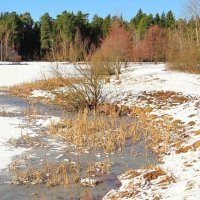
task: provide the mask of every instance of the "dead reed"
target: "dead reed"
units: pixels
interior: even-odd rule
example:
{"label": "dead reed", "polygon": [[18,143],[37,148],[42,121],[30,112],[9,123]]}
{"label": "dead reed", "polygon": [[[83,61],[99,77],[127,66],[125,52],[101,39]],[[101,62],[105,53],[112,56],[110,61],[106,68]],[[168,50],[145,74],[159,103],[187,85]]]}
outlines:
{"label": "dead reed", "polygon": [[113,117],[112,118],[103,116],[98,116],[94,114],[89,114],[88,110],[84,110],[84,112],[80,112],[76,115],[74,119],[64,119],[61,123],[55,124],[52,123],[49,128],[49,131],[51,135],[57,136],[63,139],[69,143],[74,144],[78,150],[89,149],[102,149],[106,152],[112,152],[116,150],[122,151],[124,147],[125,141],[128,135],[128,132],[124,121]]}

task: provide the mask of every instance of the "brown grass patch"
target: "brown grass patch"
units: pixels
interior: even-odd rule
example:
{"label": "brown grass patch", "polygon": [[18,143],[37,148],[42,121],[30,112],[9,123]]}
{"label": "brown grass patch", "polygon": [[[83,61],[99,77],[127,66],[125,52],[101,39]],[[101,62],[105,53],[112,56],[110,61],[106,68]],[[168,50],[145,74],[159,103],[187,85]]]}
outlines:
{"label": "brown grass patch", "polygon": [[175,179],[171,176],[168,176],[164,177],[164,178],[160,180],[158,184],[164,186],[166,186],[172,183],[175,183]]}
{"label": "brown grass patch", "polygon": [[187,147],[182,147],[177,150],[176,151],[177,154],[182,153],[187,153],[190,149],[191,151],[191,146],[185,146]]}
{"label": "brown grass patch", "polygon": [[130,111],[129,107],[123,105],[121,106],[113,105],[109,103],[101,103],[103,104],[99,104],[97,108],[97,113],[103,115],[118,116],[124,116],[129,114],[130,112]]}
{"label": "brown grass patch", "polygon": [[196,136],[197,135],[200,135],[200,130],[198,130],[194,132]]}
{"label": "brown grass patch", "polygon": [[148,148],[151,149],[158,154],[161,154],[167,151],[167,149],[171,143],[171,133],[177,133],[175,134],[177,135],[173,134],[173,138],[174,146],[176,142],[175,138],[179,138],[184,131],[183,122],[180,120],[173,120],[173,118],[170,118],[166,116],[163,116],[151,115],[151,112],[153,108],[149,107],[143,108],[135,106],[129,108],[125,106],[124,107],[120,107],[116,105],[106,104],[102,104],[97,110],[99,114],[102,114],[114,116],[121,116],[126,115],[130,116],[134,118],[136,122],[131,127],[129,130],[129,134],[134,144],[136,141],[143,140],[144,145]]}
{"label": "brown grass patch", "polygon": [[161,199],[157,196],[156,196],[152,199],[155,200],[159,200]]}
{"label": "brown grass patch", "polygon": [[73,120],[65,119],[60,123],[56,124],[52,123],[49,128],[50,134],[63,139],[70,143],[74,144],[76,148],[80,150],[85,148],[90,149],[102,149],[107,152],[119,151],[123,151],[125,143],[127,138],[131,139],[133,144],[141,140],[143,142],[146,152],[146,156],[148,157],[149,149],[154,149],[152,150],[158,154],[166,153],[167,149],[171,143],[171,132],[175,133],[183,130],[184,129],[180,126],[172,124],[166,117],[161,118],[157,121],[152,120],[151,115],[147,114],[142,109],[135,107],[131,113],[132,116],[137,117],[137,120],[134,118],[132,123],[124,121],[120,118],[117,118],[116,115],[119,116],[118,109],[119,109],[121,113],[121,109],[116,106],[113,107],[109,105],[104,113],[109,114],[113,113],[114,117],[100,116],[96,114],[92,114],[85,110],[84,112],[80,112],[75,116]]}
{"label": "brown grass patch", "polygon": [[14,175],[14,177],[12,181],[13,184],[21,185],[26,184],[24,185],[30,184],[35,185],[42,184],[46,184],[48,188],[54,187],[59,185],[68,186],[69,182],[68,177],[68,167],[66,163],[64,162],[57,164],[48,164],[47,160],[45,160],[41,169],[38,169],[31,166],[28,168],[24,170],[21,170],[16,167],[16,162],[13,164],[12,164],[10,169],[13,171]]}
{"label": "brown grass patch", "polygon": [[119,197],[116,199],[129,198],[133,198],[139,193],[136,191],[121,191],[123,192],[119,192]]}
{"label": "brown grass patch", "polygon": [[128,171],[122,175],[129,179],[131,179],[141,175],[142,173],[143,172],[139,172],[136,170],[130,170]]}
{"label": "brown grass patch", "polygon": [[153,171],[149,172],[144,175],[145,180],[149,181],[154,180],[158,178],[160,176],[166,175],[166,174],[161,168],[157,168]]}
{"label": "brown grass patch", "polygon": [[16,116],[16,114],[11,112],[1,111],[0,112],[0,116],[3,117],[12,117]]}
{"label": "brown grass patch", "polygon": [[[10,91],[12,95],[17,96],[24,97],[26,98],[32,94],[30,93],[34,90],[48,90],[50,91],[56,89],[60,87],[62,87],[67,86],[58,78],[50,78],[46,80],[41,80],[35,81],[30,83],[26,82],[22,84],[17,85],[10,87]],[[75,83],[73,84],[79,83],[80,80],[75,78],[68,78],[70,79],[70,83]]]}
{"label": "brown grass patch", "polygon": [[188,124],[188,126],[192,126],[196,125],[196,122],[192,121],[191,120]]}
{"label": "brown grass patch", "polygon": [[189,97],[184,96],[182,93],[179,93],[171,91],[160,91],[148,92],[144,91],[138,98],[138,100],[146,103],[147,105],[152,104],[157,108],[160,109],[164,109],[168,107],[168,106],[172,107],[173,106],[179,105],[185,103],[189,101]]}
{"label": "brown grass patch", "polygon": [[195,150],[200,147],[200,140],[198,141],[196,141],[192,146]]}
{"label": "brown grass patch", "polygon": [[190,150],[196,151],[200,146],[200,140],[195,142],[190,146],[187,146],[179,148],[176,152],[177,153],[186,153]]}
{"label": "brown grass patch", "polygon": [[66,141],[75,145],[77,149],[81,150],[85,148],[92,149],[102,149],[108,152],[112,152],[116,150],[123,151],[125,142],[128,136],[127,125],[123,121],[116,118],[111,118],[100,116],[90,115],[86,109],[84,112],[79,112],[73,120],[66,119],[62,122],[57,124],[51,124],[49,128],[50,134],[61,138]]}

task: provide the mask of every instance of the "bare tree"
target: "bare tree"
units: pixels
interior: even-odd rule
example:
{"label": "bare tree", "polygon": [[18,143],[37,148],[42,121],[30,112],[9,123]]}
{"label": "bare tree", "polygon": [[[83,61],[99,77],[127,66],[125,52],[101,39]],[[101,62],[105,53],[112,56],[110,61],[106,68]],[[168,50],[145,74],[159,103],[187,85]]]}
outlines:
{"label": "bare tree", "polygon": [[197,46],[199,46],[200,45],[199,40],[199,20],[200,8],[200,4],[199,0],[189,0],[188,4],[186,6],[186,12],[189,17],[189,18],[193,18],[195,21],[195,26],[196,38]]}
{"label": "bare tree", "polygon": [[103,42],[101,47],[101,51],[103,55],[104,61],[111,64],[115,69],[116,78],[119,79],[119,76],[121,68],[121,62],[123,62],[129,60],[131,51],[130,35],[128,31],[127,32],[122,22],[118,19],[116,19],[116,20],[111,27],[108,35]]}

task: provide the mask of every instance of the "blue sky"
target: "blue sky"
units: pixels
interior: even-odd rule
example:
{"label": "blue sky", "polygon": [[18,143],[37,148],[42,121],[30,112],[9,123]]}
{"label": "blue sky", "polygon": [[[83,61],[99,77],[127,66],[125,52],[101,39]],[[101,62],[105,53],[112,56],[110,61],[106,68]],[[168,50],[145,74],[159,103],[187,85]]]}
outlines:
{"label": "blue sky", "polygon": [[109,13],[112,15],[121,15],[128,20],[134,16],[137,12],[139,8],[140,8],[148,14],[150,13],[154,14],[158,12],[158,13],[162,13],[162,10],[166,12],[171,9],[177,18],[182,17],[184,2],[187,0],[2,0],[0,7],[0,12],[10,11],[15,11],[18,13],[30,12],[34,20],[39,20],[40,16],[46,12],[48,12],[54,18],[64,10],[76,12],[79,10],[85,13],[89,13],[91,18],[94,14],[98,14],[99,16],[106,17]]}

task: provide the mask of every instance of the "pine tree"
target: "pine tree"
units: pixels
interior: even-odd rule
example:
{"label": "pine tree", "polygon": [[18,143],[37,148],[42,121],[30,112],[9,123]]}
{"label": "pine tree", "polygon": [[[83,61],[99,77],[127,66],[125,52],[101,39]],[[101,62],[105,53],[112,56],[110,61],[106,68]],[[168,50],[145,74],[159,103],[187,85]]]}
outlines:
{"label": "pine tree", "polygon": [[167,27],[166,26],[166,16],[164,12],[161,14],[160,21],[160,26],[163,28]]}
{"label": "pine tree", "polygon": [[161,19],[159,14],[157,13],[155,16],[154,21],[154,25],[161,25]]}
{"label": "pine tree", "polygon": [[175,22],[175,18],[171,10],[167,12],[169,13],[166,14],[166,28],[170,28],[174,26]]}
{"label": "pine tree", "polygon": [[22,34],[22,29],[19,17],[18,16],[16,13],[17,12],[13,12],[9,14],[6,21],[7,23],[7,29],[9,30],[10,34],[9,43],[11,44],[12,48],[12,50],[18,50],[20,46],[20,41]]}
{"label": "pine tree", "polygon": [[109,31],[111,24],[111,17],[109,14],[103,21],[102,27],[103,37],[105,38],[107,35]]}
{"label": "pine tree", "polygon": [[23,58],[29,59],[33,59],[34,55],[34,50],[35,36],[33,31],[33,27],[34,23],[32,18],[31,17],[30,13],[24,13],[19,16],[21,22],[22,30],[22,37],[20,43],[21,43],[20,47],[19,54],[23,56]]}
{"label": "pine tree", "polygon": [[52,46],[52,20],[48,13],[46,13],[41,17],[40,21],[41,19],[41,28],[40,26],[41,37],[40,42],[41,40],[41,48],[44,54],[45,54],[49,51],[51,50]]}
{"label": "pine tree", "polygon": [[94,15],[93,19],[91,23],[91,30],[92,28],[91,33],[92,31],[91,35],[90,40],[91,38],[92,43],[94,43],[96,47],[100,46],[100,41],[102,40],[103,36],[103,19],[97,15]]}

